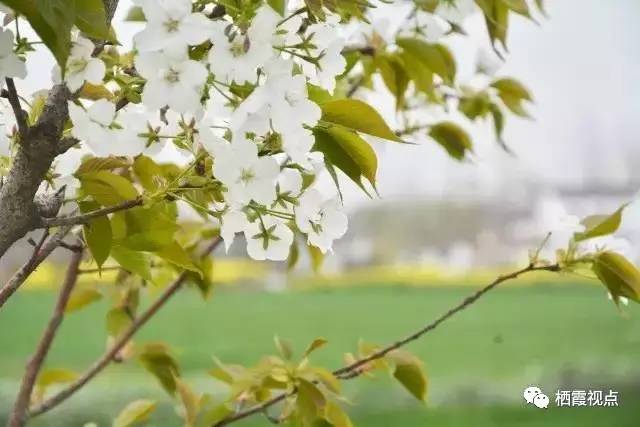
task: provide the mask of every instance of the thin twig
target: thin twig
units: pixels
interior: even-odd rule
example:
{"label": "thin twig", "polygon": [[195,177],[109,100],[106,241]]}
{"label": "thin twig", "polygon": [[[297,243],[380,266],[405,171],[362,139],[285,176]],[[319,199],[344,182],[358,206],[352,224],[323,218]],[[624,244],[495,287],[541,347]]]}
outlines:
{"label": "thin twig", "polygon": [[36,269],[60,244],[63,238],[68,234],[73,226],[69,225],[60,228],[56,234],[52,236],[47,240],[48,232],[45,232],[44,238],[37,244],[31,257],[9,280],[0,290],[0,309]]}
{"label": "thin twig", "polygon": [[54,310],[36,349],[35,353],[29,361],[24,374],[19,392],[12,411],[8,427],[20,427],[24,426],[28,418],[28,411],[34,386],[43,364],[49,352],[54,339],[64,316],[65,308],[69,300],[72,290],[77,282],[78,276],[79,266],[82,260],[82,250],[78,250],[73,252]]}
{"label": "thin twig", "polygon": [[66,217],[48,218],[43,219],[42,222],[43,226],[48,227],[73,225],[84,224],[88,223],[90,220],[120,211],[142,205],[144,199],[140,198],[129,200],[116,205],[106,207],[94,211],[79,215]]}
{"label": "thin twig", "polygon": [[26,137],[28,132],[29,126],[28,126],[26,113],[22,109],[18,93],[14,82],[12,78],[6,78],[7,92],[7,97],[10,104],[13,110],[20,135],[22,141]]}
{"label": "thin twig", "polygon": [[[499,277],[492,282],[466,298],[457,305],[446,312],[438,318],[412,334],[381,349],[364,358],[358,360],[344,367],[331,372],[338,379],[345,380],[357,377],[366,371],[364,368],[372,362],[385,357],[389,353],[402,347],[420,338],[424,335],[432,331],[451,317],[469,307],[485,294],[503,282],[514,279],[523,274],[535,271],[547,271],[554,272],[559,271],[559,265],[541,266],[536,266],[531,264],[526,267],[509,274],[504,275]],[[282,393],[260,404],[234,414],[227,417],[213,425],[212,427],[222,427],[256,414],[264,413],[269,408],[279,403],[288,397],[296,394],[296,389],[288,393]]]}
{"label": "thin twig", "polygon": [[[189,272],[184,270],[169,287],[168,286],[160,296],[147,310],[134,320],[127,330],[122,333],[111,347],[97,360],[91,366],[88,370],[77,379],[66,387],[45,401],[32,408],[29,415],[32,417],[40,415],[50,410],[63,402],[78,391],[109,365],[130,340],[169,300],[183,285],[189,276]],[[202,258],[208,257],[223,240],[217,236],[204,250],[201,255]]]}

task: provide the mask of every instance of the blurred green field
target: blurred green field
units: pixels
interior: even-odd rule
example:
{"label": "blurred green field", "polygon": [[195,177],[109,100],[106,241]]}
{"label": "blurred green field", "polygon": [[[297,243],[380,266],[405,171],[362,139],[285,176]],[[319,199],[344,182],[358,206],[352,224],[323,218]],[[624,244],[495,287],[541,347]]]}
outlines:
{"label": "blurred green field", "polygon": [[[405,391],[387,378],[355,380],[347,385],[355,423],[361,427],[404,426],[637,426],[640,413],[640,311],[629,306],[627,316],[621,316],[599,287],[540,285],[496,290],[409,349],[425,361],[431,382],[427,406],[412,400]],[[344,352],[354,350],[359,339],[384,344],[435,318],[472,291],[468,288],[443,288],[361,287],[275,294],[235,290],[216,293],[210,301],[203,302],[195,292],[186,291],[162,311],[137,338],[137,342],[163,340],[172,346],[188,380],[197,390],[216,390],[216,384],[203,373],[210,367],[212,354],[226,362],[255,363],[260,355],[273,353],[273,335],[288,338],[301,351],[314,336],[327,337],[329,344],[315,355],[314,362],[329,367],[339,367]],[[80,426],[92,420],[105,427],[125,403],[136,398],[157,398],[162,405],[149,425],[180,426],[169,399],[136,362],[111,367],[103,376],[57,410],[33,422],[33,426]],[[0,311],[0,423],[4,419],[25,361],[52,306],[53,294],[34,291],[19,294]],[[99,303],[67,317],[46,366],[80,369],[93,361],[105,348],[104,320],[106,303]],[[522,389],[533,383],[551,395],[558,389],[614,389],[620,392],[619,408],[552,408],[545,411],[522,404]],[[238,424],[246,427],[271,425],[261,418]]]}

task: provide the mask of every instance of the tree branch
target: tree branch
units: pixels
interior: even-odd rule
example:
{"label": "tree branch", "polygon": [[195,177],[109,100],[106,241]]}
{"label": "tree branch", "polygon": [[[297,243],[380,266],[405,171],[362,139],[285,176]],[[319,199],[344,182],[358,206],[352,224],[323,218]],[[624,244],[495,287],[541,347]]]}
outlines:
{"label": "tree branch", "polygon": [[[435,320],[413,333],[365,357],[332,372],[335,377],[342,380],[356,378],[366,371],[365,367],[373,361],[384,358],[388,354],[418,339],[435,329],[450,318],[472,305],[485,294],[503,282],[514,279],[523,274],[536,271],[545,271],[556,272],[560,270],[559,265],[537,266],[531,264],[526,267],[511,273],[499,277],[492,282],[466,298]],[[288,393],[282,393],[260,404],[229,416],[213,425],[212,427],[222,427],[256,414],[262,413],[272,406],[276,405],[288,397],[297,394],[296,389]]]}
{"label": "tree branch", "polygon": [[73,252],[67,271],[66,276],[60,291],[53,313],[39,342],[34,354],[28,363],[24,374],[18,396],[15,402],[8,425],[8,427],[21,427],[25,425],[28,417],[28,410],[34,386],[37,378],[55,337],[64,316],[64,312],[72,291],[77,281],[79,268],[82,258],[82,250]]}
{"label": "tree branch", "polygon": [[22,142],[27,136],[29,128],[27,121],[27,116],[24,110],[22,109],[16,87],[13,78],[6,78],[7,92],[7,97],[15,116],[18,129]]}
{"label": "tree branch", "polygon": [[[129,328],[120,335],[115,342],[85,373],[72,383],[45,401],[36,406],[30,410],[29,416],[34,417],[44,413],[59,405],[78,391],[109,365],[135,334],[156,314],[185,283],[189,275],[189,271],[183,271],[170,286],[168,286],[160,296],[149,308],[133,321]],[[222,239],[218,236],[205,248],[201,255],[202,259],[206,257],[214,251],[217,246],[221,243]]]}
{"label": "tree branch", "polygon": [[0,309],[36,269],[60,244],[62,240],[71,230],[72,226],[66,226],[60,228],[56,234],[47,240],[48,235],[48,231],[46,231],[39,243],[35,247],[31,257],[9,280],[0,290]]}
{"label": "tree branch", "polygon": [[139,197],[135,199],[129,200],[119,204],[103,208],[83,214],[74,216],[53,218],[44,218],[42,221],[42,227],[66,226],[71,225],[85,224],[91,220],[100,217],[120,211],[129,209],[143,204],[143,199]]}

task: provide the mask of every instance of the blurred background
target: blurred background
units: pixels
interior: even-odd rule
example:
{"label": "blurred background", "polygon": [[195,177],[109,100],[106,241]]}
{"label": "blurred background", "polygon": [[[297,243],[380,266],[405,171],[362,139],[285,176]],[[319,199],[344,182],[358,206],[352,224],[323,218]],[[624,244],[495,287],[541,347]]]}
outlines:
{"label": "blurred background", "polygon": [[[289,339],[300,352],[316,336],[326,337],[330,344],[314,357],[318,364],[338,367],[345,352],[354,351],[360,338],[383,345],[440,315],[480,285],[526,261],[527,251],[537,245],[560,215],[606,213],[633,199],[640,186],[640,100],[639,1],[562,0],[548,2],[548,18],[535,25],[516,17],[510,31],[510,56],[498,74],[515,76],[531,89],[535,98],[531,120],[508,119],[505,138],[515,155],[508,155],[495,144],[490,125],[473,127],[474,156],[463,164],[452,161],[436,143],[426,140],[415,146],[374,144],[380,158],[379,198],[369,199],[347,183],[343,187],[350,218],[349,234],[336,243],[321,272],[315,275],[305,254],[293,272],[278,264],[255,264],[246,259],[239,243],[229,255],[215,260],[216,289],[205,302],[194,291],[186,291],[160,313],[137,338],[138,342],[163,340],[172,346],[188,380],[202,391],[219,387],[206,373],[214,355],[225,362],[255,363],[261,355],[274,353],[273,335]],[[554,426],[595,425],[637,426],[640,397],[640,311],[631,305],[618,312],[602,287],[583,277],[540,274],[505,285],[409,349],[426,363],[429,380],[429,400],[423,406],[387,378],[363,379],[348,384],[355,424],[361,426]],[[50,310],[63,265],[55,262],[41,267],[28,285],[0,312],[0,422],[7,413],[24,366]],[[90,421],[106,426],[125,403],[138,398],[159,398],[161,409],[150,424],[160,426],[180,425],[171,403],[152,378],[136,362],[110,367],[105,374],[60,408],[33,422],[34,426],[81,426]],[[99,302],[67,317],[47,366],[81,370],[101,354],[105,347],[104,316],[108,302]],[[618,390],[618,408],[553,408],[544,411],[524,404],[521,391],[529,385],[537,385],[552,398],[556,390]],[[627,241],[625,253],[639,262],[640,203],[633,203],[626,212],[621,234]],[[475,37],[448,40],[454,51],[477,51],[485,42],[481,17],[472,17],[464,26]],[[35,54],[29,67],[41,70],[21,85],[29,93],[47,86],[51,62],[45,52]],[[0,280],[5,281],[25,258],[25,245],[16,247],[0,264]],[[266,420],[254,419],[238,425],[269,426]],[[120,24],[122,34],[136,30],[131,24]],[[376,99],[376,105],[385,107],[385,99]]]}

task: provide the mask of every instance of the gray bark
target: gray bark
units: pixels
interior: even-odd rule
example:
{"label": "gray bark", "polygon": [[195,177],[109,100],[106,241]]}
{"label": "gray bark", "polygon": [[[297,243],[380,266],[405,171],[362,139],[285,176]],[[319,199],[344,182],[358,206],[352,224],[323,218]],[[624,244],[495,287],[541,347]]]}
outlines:
{"label": "gray bark", "polygon": [[58,152],[58,147],[64,124],[68,116],[67,102],[71,95],[65,85],[57,85],[52,88],[47,99],[42,115],[36,124],[28,129],[27,133],[22,137],[10,171],[0,191],[0,258],[19,239],[23,237],[26,233],[42,225],[39,205],[34,200],[37,191]]}
{"label": "gray bark", "polygon": [[[65,85],[55,85],[50,92],[43,112],[37,123],[28,129],[21,139],[19,148],[13,160],[12,168],[0,189],[0,259],[11,246],[28,232],[42,226],[42,214],[46,212],[46,216],[51,216],[51,202],[45,199],[34,200],[37,191],[47,172],[50,168],[55,157],[62,151],[60,141],[64,124],[68,117],[67,101],[71,98],[71,94]],[[105,7],[107,22],[110,23],[115,13],[119,0],[103,0]]]}

